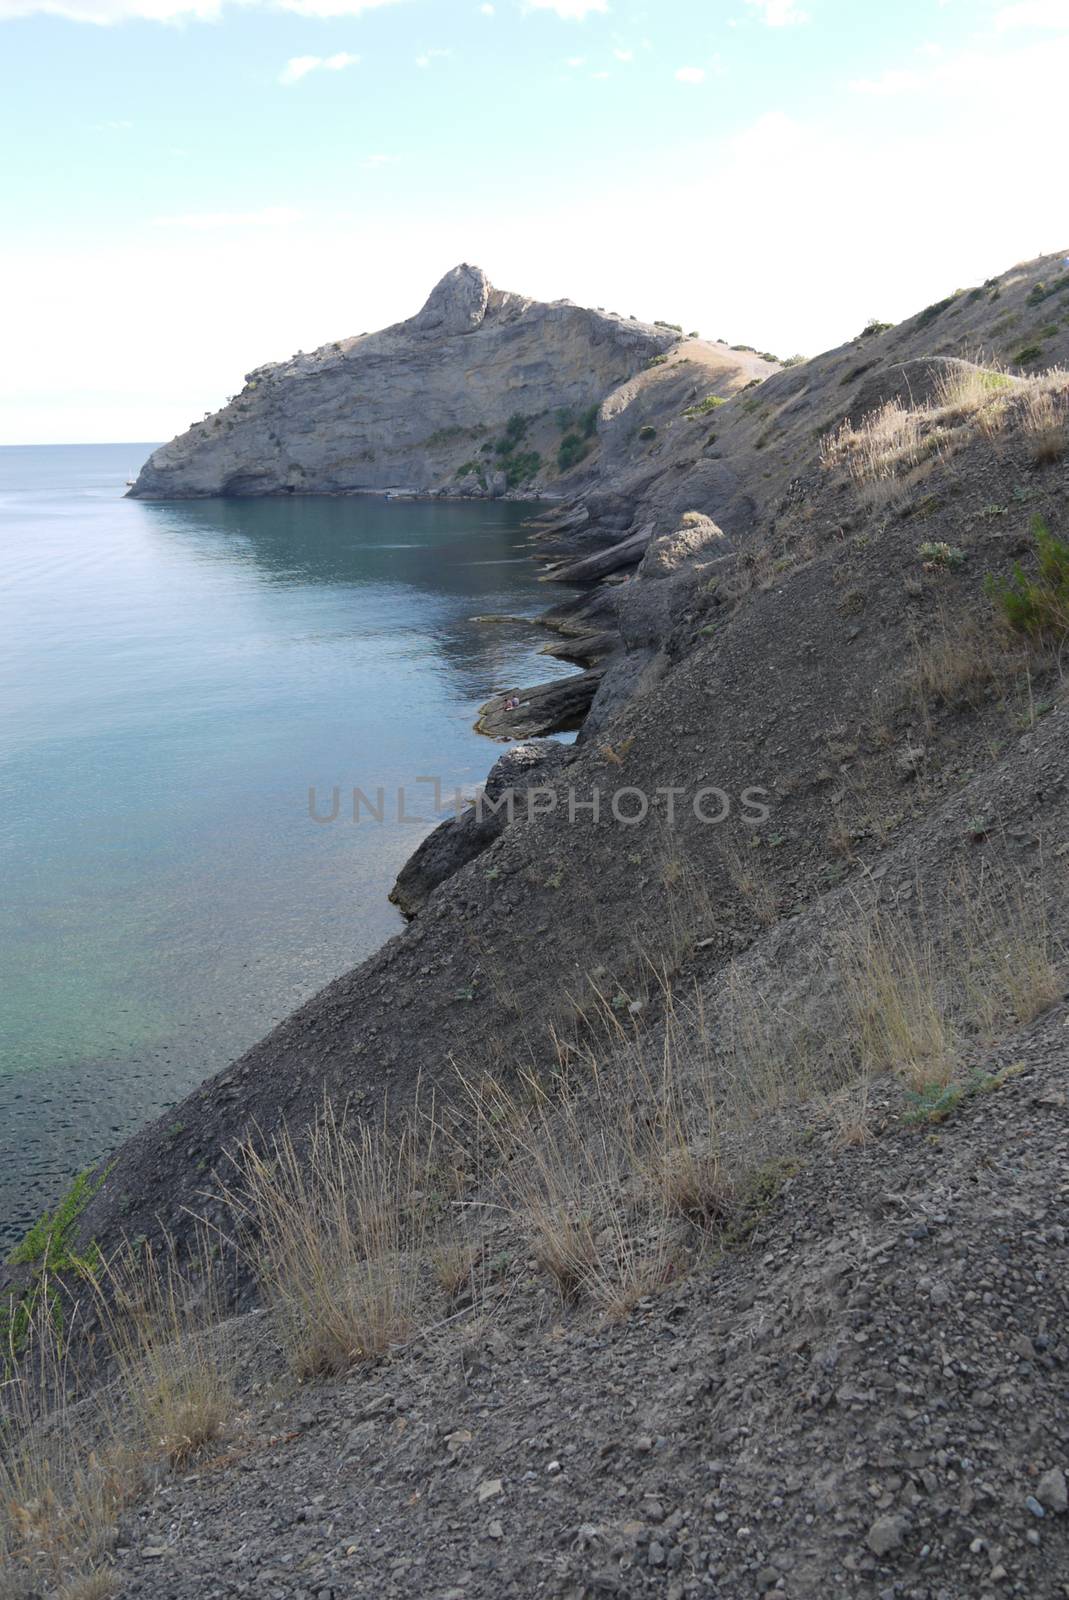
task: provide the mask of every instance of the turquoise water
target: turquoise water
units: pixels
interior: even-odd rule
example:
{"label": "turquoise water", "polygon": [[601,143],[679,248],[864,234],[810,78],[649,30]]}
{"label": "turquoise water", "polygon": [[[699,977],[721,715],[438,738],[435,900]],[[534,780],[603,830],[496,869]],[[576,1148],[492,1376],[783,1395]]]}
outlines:
{"label": "turquoise water", "polygon": [[[531,625],[473,623],[478,613],[534,614],[560,594],[538,582],[523,549],[525,506],[313,498],[149,504],[122,499],[124,482],[150,446],[0,448],[0,1239],[18,1233],[81,1167],[216,1070],[329,979],[368,954],[401,925],[385,896],[398,868],[436,817],[421,775],[439,774],[445,787],[478,783],[501,748],[471,731],[476,708],[494,689],[570,670],[537,653],[547,637]],[[405,784],[421,824],[353,822],[344,795]],[[340,821],[320,826],[309,817],[309,787],[326,815],[335,784],[344,796]]]}

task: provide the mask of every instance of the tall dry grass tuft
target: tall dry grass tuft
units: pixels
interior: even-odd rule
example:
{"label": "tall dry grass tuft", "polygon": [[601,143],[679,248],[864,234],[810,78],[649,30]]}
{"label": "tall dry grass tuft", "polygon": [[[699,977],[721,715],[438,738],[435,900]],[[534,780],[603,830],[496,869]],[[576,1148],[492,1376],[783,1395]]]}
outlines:
{"label": "tall dry grass tuft", "polygon": [[0,1568],[4,1575],[4,1595],[21,1596],[91,1585],[105,1565],[114,1541],[116,1519],[132,1488],[131,1459],[108,1408],[75,1402],[66,1344],[49,1306],[47,1282],[27,1331],[25,1347],[0,1386]]}
{"label": "tall dry grass tuft", "polygon": [[1027,686],[1032,662],[1029,654],[990,613],[987,618],[974,616],[954,617],[943,610],[937,614],[924,636],[914,636],[911,657],[903,673],[902,686],[909,698],[925,708],[935,705],[978,707],[993,694],[1005,699],[1023,683]]}
{"label": "tall dry grass tuft", "polygon": [[148,1245],[140,1249],[128,1246],[102,1270],[95,1283],[95,1294],[122,1401],[128,1435],[148,1457],[161,1456],[173,1467],[182,1467],[224,1433],[238,1409],[234,1386],[235,1350],[223,1308],[219,1270],[206,1234],[201,1233],[188,1259],[180,1265],[172,1245],[161,1256]]}
{"label": "tall dry grass tuft", "polygon": [[927,409],[947,422],[974,421],[990,434],[1000,432],[1008,419],[1007,398],[1022,383],[995,364],[978,360],[972,363],[940,372],[936,380],[931,404]]}
{"label": "tall dry grass tuft", "polygon": [[301,1377],[340,1373],[405,1341],[414,1326],[428,1221],[427,1148],[410,1127],[398,1133],[363,1125],[351,1134],[328,1106],[317,1118],[300,1149],[286,1130],[264,1151],[246,1143],[237,1157],[237,1179],[228,1196],[293,1369]]}
{"label": "tall dry grass tuft", "polygon": [[1030,387],[1021,411],[1021,427],[1033,460],[1038,465],[1050,464],[1064,457],[1069,451],[1069,373],[1060,372],[1047,374],[1047,383]]}
{"label": "tall dry grass tuft", "polygon": [[924,429],[925,415],[892,400],[878,410],[866,416],[856,428],[847,422],[821,442],[820,462],[827,470],[844,463],[858,492],[865,501],[873,505],[890,502],[904,492],[906,478],[931,454],[936,442]]}
{"label": "tall dry grass tuft", "polygon": [[876,908],[842,933],[839,954],[843,1018],[863,1072],[868,1074],[891,1070],[900,1073],[912,1088],[950,1082],[959,1061],[959,1038],[949,1013],[944,976],[933,940],[926,927],[915,928],[906,918]]}
{"label": "tall dry grass tuft", "polygon": [[518,1096],[500,1084],[462,1079],[472,1118],[471,1133],[491,1149],[496,1159],[498,1204],[517,1221],[529,1239],[532,1255],[564,1300],[587,1297],[609,1318],[619,1318],[673,1275],[675,1255],[665,1205],[648,1187],[649,1101],[643,1108],[613,1074],[612,1086],[597,1070],[580,1088],[559,1077],[549,1089]]}
{"label": "tall dry grass tuft", "polygon": [[1025,1026],[1049,1008],[1063,992],[1062,966],[1065,955],[1051,926],[1048,910],[1039,892],[1016,878],[984,882],[976,891],[959,890],[955,896],[960,909],[955,945],[960,953],[960,984],[970,1025],[981,1038],[993,1040],[1014,1025]]}

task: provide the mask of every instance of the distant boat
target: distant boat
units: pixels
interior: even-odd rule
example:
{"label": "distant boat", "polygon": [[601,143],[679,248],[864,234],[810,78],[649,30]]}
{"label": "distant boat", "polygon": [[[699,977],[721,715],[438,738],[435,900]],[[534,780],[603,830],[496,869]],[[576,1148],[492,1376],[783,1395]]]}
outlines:
{"label": "distant boat", "polygon": [[137,479],[131,468],[131,475],[128,475],[125,481],[125,486],[128,488],[135,486]]}

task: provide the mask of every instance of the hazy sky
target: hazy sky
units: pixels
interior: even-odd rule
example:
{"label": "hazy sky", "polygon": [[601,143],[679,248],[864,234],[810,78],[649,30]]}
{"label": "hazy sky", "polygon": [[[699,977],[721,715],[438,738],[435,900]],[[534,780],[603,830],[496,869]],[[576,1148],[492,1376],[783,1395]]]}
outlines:
{"label": "hazy sky", "polygon": [[893,320],[1027,257],[1068,246],[1069,0],[373,0],[0,0],[0,443],[163,439],[222,402],[252,365],[411,315],[443,272],[462,259],[480,263],[496,284],[543,298],[564,297],[778,351],[812,353],[849,338],[872,316]]}

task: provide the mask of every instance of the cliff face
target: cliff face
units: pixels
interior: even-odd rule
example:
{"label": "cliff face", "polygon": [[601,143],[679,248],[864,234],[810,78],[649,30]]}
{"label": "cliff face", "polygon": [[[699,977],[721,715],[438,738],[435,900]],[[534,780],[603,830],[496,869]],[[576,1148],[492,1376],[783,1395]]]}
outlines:
{"label": "cliff face", "polygon": [[[584,413],[676,342],[675,333],[563,302],[543,303],[493,288],[481,269],[464,264],[445,275],[416,316],[377,333],[347,339],[249,372],[244,389],[227,406],[153,453],[130,492],[136,497],[157,498],[406,489],[480,495],[502,493],[509,488],[543,489],[558,476],[560,440],[576,430],[584,456]],[[509,439],[505,431],[510,418],[524,418],[527,424]]]}

